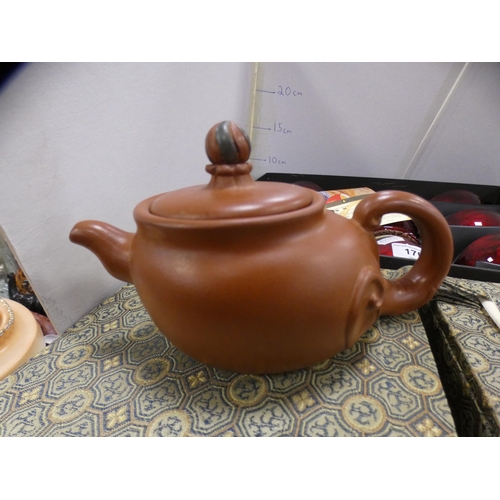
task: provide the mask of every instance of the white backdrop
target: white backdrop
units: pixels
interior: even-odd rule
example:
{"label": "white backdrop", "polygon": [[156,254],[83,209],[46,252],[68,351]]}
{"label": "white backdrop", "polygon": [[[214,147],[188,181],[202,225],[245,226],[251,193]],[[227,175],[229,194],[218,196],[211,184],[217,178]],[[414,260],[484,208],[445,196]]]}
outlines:
{"label": "white backdrop", "polygon": [[253,123],[254,165],[258,172],[284,172],[417,179],[500,185],[500,63],[450,63],[442,62],[389,63],[260,63],[256,94],[256,109]]}
{"label": "white backdrop", "polygon": [[73,225],[82,218],[103,220],[129,231],[136,230],[131,212],[137,203],[148,196],[190,185],[208,183],[208,175],[204,169],[208,162],[204,150],[205,136],[211,126],[220,121],[230,119],[247,128],[250,114],[253,64],[249,63],[129,63],[41,63],[27,65],[9,83],[0,95],[0,166],[2,193],[0,200],[0,223],[14,252],[57,330],[61,332],[122,285],[107,273],[94,255],[87,250],[69,242],[68,235]]}
{"label": "white backdrop", "polygon": [[282,172],[406,178],[500,185],[500,65],[496,63],[264,63],[259,65],[255,80],[253,63],[44,63],[27,65],[0,94],[0,166],[2,193],[0,200],[0,226],[57,329],[61,332],[122,285],[109,276],[93,254],[69,242],[68,235],[74,223],[85,218],[103,220],[131,232],[136,228],[131,213],[138,202],[149,196],[189,185],[206,183],[204,138],[212,124],[229,119],[248,129],[252,136],[255,177],[268,172]]}

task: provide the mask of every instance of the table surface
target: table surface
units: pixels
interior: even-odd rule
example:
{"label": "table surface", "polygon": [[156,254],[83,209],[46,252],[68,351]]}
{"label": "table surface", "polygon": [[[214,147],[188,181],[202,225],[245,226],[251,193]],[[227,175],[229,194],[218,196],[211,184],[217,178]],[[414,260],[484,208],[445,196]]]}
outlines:
{"label": "table surface", "polygon": [[246,375],[214,369],[197,362],[176,348],[155,327],[131,284],[127,285],[83,318],[19,370],[0,383],[0,436],[456,436],[455,426],[419,314],[415,311],[400,316],[380,318],[355,346],[311,368],[277,375]]}
{"label": "table surface", "polygon": [[423,312],[433,349],[440,368],[440,374],[455,418],[456,426],[461,436],[500,436],[500,330],[481,304],[479,297],[489,298],[500,308],[500,284],[447,278],[438,292],[433,302],[425,307]]}

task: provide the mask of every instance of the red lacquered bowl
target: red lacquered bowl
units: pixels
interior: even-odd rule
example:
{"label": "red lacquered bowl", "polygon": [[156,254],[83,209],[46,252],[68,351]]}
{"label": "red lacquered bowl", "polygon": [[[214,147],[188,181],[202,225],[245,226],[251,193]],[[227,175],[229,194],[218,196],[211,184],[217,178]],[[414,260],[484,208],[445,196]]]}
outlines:
{"label": "red lacquered bowl", "polygon": [[403,236],[404,238],[408,237],[411,241],[412,238],[416,244],[420,242],[418,228],[412,220],[406,220],[404,221],[395,222],[386,225],[380,226],[374,230],[374,234],[377,239],[379,236],[388,235],[394,235]]}
{"label": "red lacquered bowl", "polygon": [[456,264],[468,266],[475,266],[477,262],[486,262],[492,264],[500,264],[500,233],[487,235],[476,240],[463,250],[458,256],[455,261]]}
{"label": "red lacquered bowl", "polygon": [[472,204],[482,204],[479,196],[472,192],[467,190],[450,190],[439,194],[431,198],[430,201],[438,201],[455,203]]}
{"label": "red lacquered bowl", "polygon": [[492,226],[500,226],[500,213],[491,210],[483,209],[466,209],[447,216],[446,219],[450,225],[465,226],[487,227]]}

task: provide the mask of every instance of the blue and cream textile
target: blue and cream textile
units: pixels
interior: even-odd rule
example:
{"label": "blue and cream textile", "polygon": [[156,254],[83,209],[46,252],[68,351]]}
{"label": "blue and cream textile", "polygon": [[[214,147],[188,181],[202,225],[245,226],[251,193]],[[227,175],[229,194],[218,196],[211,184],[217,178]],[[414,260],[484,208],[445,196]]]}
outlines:
{"label": "blue and cream textile", "polygon": [[423,308],[422,313],[432,347],[435,353],[443,383],[454,415],[458,433],[464,436],[500,436],[500,331],[481,304],[479,297],[491,299],[500,307],[500,285],[496,284],[451,278],[446,278],[434,300]]}
{"label": "blue and cream textile", "polygon": [[0,436],[455,436],[455,427],[419,314],[415,311],[401,316],[381,318],[354,347],[309,369],[269,376],[244,375],[210,368],[193,360],[173,346],[157,329],[144,309],[134,287],[127,285],[87,315],[53,343],[0,384]]}

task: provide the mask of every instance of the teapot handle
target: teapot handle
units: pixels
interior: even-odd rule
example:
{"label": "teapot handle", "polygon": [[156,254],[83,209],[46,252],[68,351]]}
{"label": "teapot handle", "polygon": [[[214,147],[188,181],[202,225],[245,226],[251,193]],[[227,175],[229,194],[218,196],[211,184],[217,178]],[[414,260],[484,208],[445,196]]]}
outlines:
{"label": "teapot handle", "polygon": [[390,280],[383,278],[384,292],[384,298],[380,311],[381,315],[396,315],[408,312],[422,306],[432,298],[449,270],[453,256],[453,241],[451,231],[447,222],[440,212],[431,204],[417,195],[400,191],[381,191],[367,197],[362,200],[356,208],[353,217],[365,230],[370,232],[379,227],[382,215],[389,213],[402,213],[410,217],[417,226],[422,240],[422,246],[420,256],[408,273],[398,279]]}

